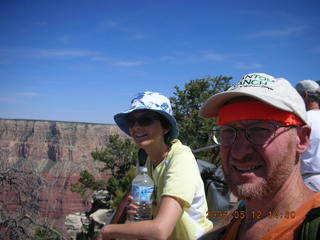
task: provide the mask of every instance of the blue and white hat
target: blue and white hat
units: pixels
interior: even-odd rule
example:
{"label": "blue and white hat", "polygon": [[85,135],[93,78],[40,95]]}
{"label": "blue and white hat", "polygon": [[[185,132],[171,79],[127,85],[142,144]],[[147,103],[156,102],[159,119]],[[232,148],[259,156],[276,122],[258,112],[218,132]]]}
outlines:
{"label": "blue and white hat", "polygon": [[157,92],[153,92],[147,91],[145,92],[141,92],[136,95],[132,100],[129,109],[115,115],[114,114],[114,119],[119,128],[123,131],[130,136],[129,128],[126,125],[126,116],[132,112],[138,110],[151,110],[157,112],[166,118],[171,124],[170,139],[171,140],[175,139],[178,136],[179,132],[175,118],[173,116],[171,104],[168,98]]}

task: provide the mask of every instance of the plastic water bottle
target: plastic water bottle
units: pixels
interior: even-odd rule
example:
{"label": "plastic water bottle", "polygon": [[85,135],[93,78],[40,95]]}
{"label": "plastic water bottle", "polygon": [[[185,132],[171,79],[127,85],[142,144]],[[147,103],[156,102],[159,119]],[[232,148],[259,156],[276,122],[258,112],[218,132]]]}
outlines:
{"label": "plastic water bottle", "polygon": [[137,176],[133,179],[132,185],[132,189],[133,203],[138,206],[137,214],[133,217],[133,221],[137,221],[148,220],[152,219],[152,203],[153,199],[152,197],[154,189],[154,184],[152,179],[148,176],[146,167],[139,167],[139,171]]}

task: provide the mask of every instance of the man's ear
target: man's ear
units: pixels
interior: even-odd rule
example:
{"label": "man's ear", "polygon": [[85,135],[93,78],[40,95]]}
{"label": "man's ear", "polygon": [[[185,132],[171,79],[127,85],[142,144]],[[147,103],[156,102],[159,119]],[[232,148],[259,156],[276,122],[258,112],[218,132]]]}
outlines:
{"label": "man's ear", "polygon": [[304,125],[300,127],[298,127],[297,132],[298,137],[297,148],[297,152],[300,154],[304,153],[307,149],[309,145],[309,140],[311,132],[311,127],[308,125]]}
{"label": "man's ear", "polygon": [[306,91],[304,91],[302,95],[303,99],[306,101],[308,98],[308,92]]}

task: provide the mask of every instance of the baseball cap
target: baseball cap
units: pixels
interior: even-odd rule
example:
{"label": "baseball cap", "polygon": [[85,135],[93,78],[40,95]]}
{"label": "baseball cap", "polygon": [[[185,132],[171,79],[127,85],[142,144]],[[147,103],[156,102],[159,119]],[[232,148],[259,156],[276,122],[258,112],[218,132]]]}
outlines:
{"label": "baseball cap", "polygon": [[219,110],[225,103],[236,97],[246,96],[251,97],[282,110],[293,113],[299,117],[307,124],[305,104],[302,98],[289,81],[283,78],[274,78],[274,77],[264,73],[251,73],[243,76],[241,80],[226,91],[216,94],[208,99],[202,106],[199,112],[199,116],[205,118],[213,118],[218,117]]}
{"label": "baseball cap", "polygon": [[320,92],[320,87],[318,83],[312,80],[303,80],[299,82],[296,86],[297,87],[295,87],[298,92],[306,92],[304,91],[311,92]]}
{"label": "baseball cap", "polygon": [[131,101],[131,103],[128,109],[115,115],[114,114],[114,119],[119,128],[128,135],[130,136],[130,131],[126,124],[126,116],[134,111],[139,110],[151,110],[157,112],[167,119],[171,126],[171,130],[169,135],[169,139],[172,140],[178,136],[179,132],[176,121],[173,115],[171,104],[167,97],[157,92],[145,91],[146,92],[141,92],[136,95]]}

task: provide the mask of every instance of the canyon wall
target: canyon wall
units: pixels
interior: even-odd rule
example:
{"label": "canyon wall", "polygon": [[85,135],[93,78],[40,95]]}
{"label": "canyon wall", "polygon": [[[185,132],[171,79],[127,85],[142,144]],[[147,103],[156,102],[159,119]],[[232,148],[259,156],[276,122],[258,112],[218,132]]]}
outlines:
{"label": "canyon wall", "polygon": [[[0,169],[3,171],[10,168],[18,169],[27,167],[38,173],[46,182],[45,187],[40,192],[40,207],[39,212],[41,216],[51,220],[59,229],[63,228],[63,223],[66,215],[73,212],[90,210],[90,200],[84,201],[78,193],[71,192],[71,184],[76,183],[79,178],[79,173],[83,170],[87,170],[98,178],[108,178],[107,174],[99,172],[98,169],[102,167],[101,163],[94,160],[91,156],[91,152],[105,148],[107,137],[112,134],[118,134],[123,137],[125,136],[116,125],[71,122],[28,120],[16,120],[0,119]],[[6,210],[13,213],[17,209],[15,197],[11,190],[2,188],[0,191],[0,199],[4,204]]]}

